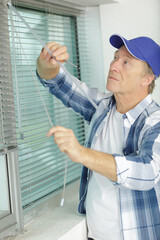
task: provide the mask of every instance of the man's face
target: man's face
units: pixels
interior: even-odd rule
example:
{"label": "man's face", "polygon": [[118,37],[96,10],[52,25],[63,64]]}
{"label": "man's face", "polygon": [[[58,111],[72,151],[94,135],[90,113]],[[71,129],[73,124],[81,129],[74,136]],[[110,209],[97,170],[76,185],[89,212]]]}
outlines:
{"label": "man's face", "polygon": [[141,84],[144,76],[144,68],[145,64],[144,62],[133,57],[128,51],[124,45],[120,49],[115,52],[114,59],[111,63],[107,79],[107,84],[106,86],[107,90],[108,90],[114,94],[134,94],[138,93],[141,88]]}

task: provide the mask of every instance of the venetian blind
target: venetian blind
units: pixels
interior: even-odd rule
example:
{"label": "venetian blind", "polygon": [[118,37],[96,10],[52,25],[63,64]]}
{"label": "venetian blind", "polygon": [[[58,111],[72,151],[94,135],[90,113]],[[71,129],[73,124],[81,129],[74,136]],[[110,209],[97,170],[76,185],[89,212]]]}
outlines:
{"label": "venetian blind", "polygon": [[[36,77],[35,71],[36,67],[36,60],[40,52],[42,47],[16,15],[13,12],[13,17],[14,31],[11,31],[11,21],[9,21],[12,67],[14,90],[14,98],[16,118],[16,130],[17,136],[21,187],[23,209],[32,206],[53,195],[59,191],[63,187],[64,173],[65,157],[54,143],[52,138],[46,138],[46,134],[51,127],[49,122],[34,81]],[[83,59],[79,54],[79,47],[84,53],[84,40],[80,42],[81,34],[84,31],[81,20],[74,16],[69,14],[55,13],[49,9],[42,11],[29,8],[23,8],[18,6],[17,9],[21,15],[44,42],[56,41],[63,45],[66,45],[70,54],[70,62],[81,67],[81,60],[83,63]],[[40,93],[44,101],[51,118],[54,125],[61,125],[72,129],[81,144],[83,144],[85,139],[85,129],[83,120],[80,116],[65,108],[61,102],[47,92],[38,81]],[[67,183],[74,181],[80,176],[81,170],[81,166],[68,159]],[[80,79],[82,73],[74,67],[65,65],[69,72]],[[77,23],[79,29],[77,30]]]}
{"label": "venetian blind", "polygon": [[8,48],[9,42],[8,30],[8,26],[7,7],[4,1],[0,1],[0,33],[1,31],[0,38],[0,153],[2,154],[8,152],[9,149],[15,148],[17,144],[16,141],[15,120],[14,106],[13,93],[12,74],[11,67],[10,52],[10,48]]}

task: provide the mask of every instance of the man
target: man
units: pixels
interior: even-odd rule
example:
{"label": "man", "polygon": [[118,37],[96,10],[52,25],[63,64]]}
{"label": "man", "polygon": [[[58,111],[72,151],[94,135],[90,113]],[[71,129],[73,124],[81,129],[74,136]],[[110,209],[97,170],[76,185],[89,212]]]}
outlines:
{"label": "man", "polygon": [[[159,181],[160,175],[160,108],[151,98],[150,93],[153,91],[155,79],[160,75],[160,46],[155,43],[152,39],[145,37],[141,37],[130,40],[128,40],[118,35],[114,35],[110,37],[110,42],[117,50],[111,63],[108,75],[106,87],[112,94],[102,94],[94,89],[90,89],[82,82],[82,86],[88,94],[98,106],[97,110],[90,104],[88,100],[62,70],[54,59],[47,53],[45,49],[41,52],[37,62],[37,71],[40,80],[44,86],[48,87],[50,92],[60,99],[68,107],[81,114],[90,125],[89,133],[85,147],[80,145],[75,136],[72,130],[59,126],[55,126],[48,132],[48,136],[54,135],[55,142],[59,146],[60,150],[68,155],[72,161],[80,163],[84,165],[81,178],[80,195],[79,212],[86,215],[88,230],[88,238],[98,240],[156,240],[160,239],[160,185]],[[66,48],[56,43],[52,42],[47,45],[55,57],[59,61],[66,61],[69,57]]]}

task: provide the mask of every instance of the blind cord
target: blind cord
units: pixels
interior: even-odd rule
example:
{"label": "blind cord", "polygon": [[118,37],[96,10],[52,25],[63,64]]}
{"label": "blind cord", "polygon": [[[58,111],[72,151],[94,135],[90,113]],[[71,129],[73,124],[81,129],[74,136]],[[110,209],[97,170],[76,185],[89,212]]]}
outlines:
{"label": "blind cord", "polygon": [[[45,103],[39,87],[37,81],[31,68],[31,66],[26,56],[26,54],[22,45],[20,41],[20,39],[17,33],[17,31],[15,31],[15,28],[13,22],[13,18],[10,12],[11,21],[12,33],[14,32],[19,40],[19,43],[24,56],[27,63],[33,79],[35,83],[35,85],[37,89],[37,91],[40,97],[45,111],[51,126],[52,127],[53,127],[53,123],[51,119]],[[65,195],[66,184],[67,172],[68,158],[66,154],[65,156],[65,164],[64,177],[63,188],[62,197],[60,202],[60,206],[62,206],[64,205]],[[20,110],[19,103],[18,105],[18,123],[20,127],[19,126],[21,137],[21,139],[24,140],[24,135],[22,131],[21,123]],[[19,102],[19,97],[18,84],[17,73],[16,75],[16,93],[18,100],[18,104]],[[14,45],[13,49],[14,59],[15,71],[17,70],[16,67],[15,50],[15,44],[12,45]],[[14,43],[14,40],[12,36],[12,42]],[[13,36],[15,35],[11,35]],[[22,137],[23,135],[23,139]]]}

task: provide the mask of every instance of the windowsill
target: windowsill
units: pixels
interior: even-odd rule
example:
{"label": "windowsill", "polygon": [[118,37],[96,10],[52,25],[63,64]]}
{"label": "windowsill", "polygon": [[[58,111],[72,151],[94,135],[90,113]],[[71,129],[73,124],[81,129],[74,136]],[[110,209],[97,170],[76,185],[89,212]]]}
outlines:
{"label": "windowsill", "polygon": [[3,211],[2,209],[0,212],[0,218],[2,218],[8,215],[9,213],[10,215],[10,211],[6,210]]}
{"label": "windowsill", "polygon": [[[78,191],[79,181],[66,188],[64,206],[62,207],[59,206],[60,198],[60,194],[53,198],[36,207],[35,209],[31,209],[25,216],[25,222],[31,221],[26,224],[24,229],[24,233],[14,238],[14,240],[53,240],[86,240],[86,226],[85,217],[78,214],[77,210],[78,202]],[[35,220],[30,220],[33,219]]]}

